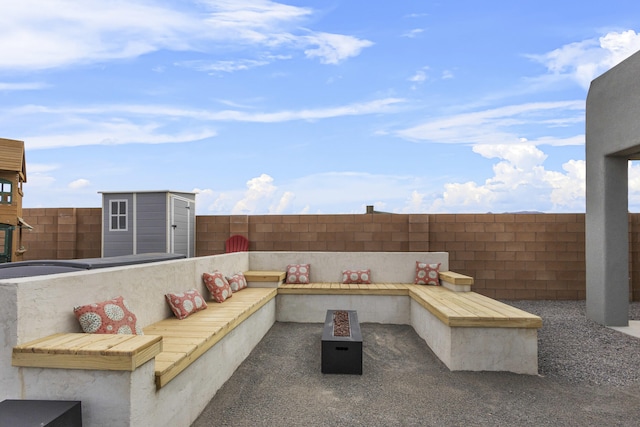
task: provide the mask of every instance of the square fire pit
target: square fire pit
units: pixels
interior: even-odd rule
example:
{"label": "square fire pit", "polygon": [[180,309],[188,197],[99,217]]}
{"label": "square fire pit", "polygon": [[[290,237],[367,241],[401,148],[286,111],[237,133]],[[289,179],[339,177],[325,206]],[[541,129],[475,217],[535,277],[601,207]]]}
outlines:
{"label": "square fire pit", "polygon": [[328,310],[326,316],[322,338],[321,359],[321,372],[325,374],[353,374],[362,375],[362,338],[356,310]]}

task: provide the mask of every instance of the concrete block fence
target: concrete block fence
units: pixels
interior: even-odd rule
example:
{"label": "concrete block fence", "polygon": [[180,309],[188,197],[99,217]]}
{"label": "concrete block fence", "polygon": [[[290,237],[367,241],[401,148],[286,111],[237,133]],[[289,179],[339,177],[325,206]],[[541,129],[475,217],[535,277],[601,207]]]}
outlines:
{"label": "concrete block fence", "polygon": [[[196,256],[204,256],[224,253],[224,242],[230,235],[240,234],[249,238],[251,251],[334,251],[338,252],[357,251],[412,252],[441,251],[450,253],[450,269],[474,277],[476,292],[498,299],[586,299],[585,248],[585,214],[394,214],[370,213],[366,214],[325,215],[204,215],[196,217]],[[23,210],[25,220],[35,229],[25,234],[25,260],[101,257],[101,208],[38,208]],[[630,299],[640,300],[640,214],[629,214],[630,246]]]}

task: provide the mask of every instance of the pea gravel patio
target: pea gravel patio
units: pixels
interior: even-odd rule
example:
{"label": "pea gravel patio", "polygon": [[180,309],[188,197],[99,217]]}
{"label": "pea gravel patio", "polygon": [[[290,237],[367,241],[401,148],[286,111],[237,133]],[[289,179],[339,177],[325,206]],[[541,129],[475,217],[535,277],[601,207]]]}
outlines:
{"label": "pea gravel patio", "polygon": [[[539,332],[539,376],[484,372],[451,372],[442,364],[410,326],[370,324],[361,324],[364,343],[363,375],[324,375],[320,373],[320,344],[323,323],[313,324],[277,323],[230,379],[219,391],[192,427],[217,426],[573,426],[640,426],[640,339],[606,328],[586,319],[584,301],[508,301],[513,305],[543,317],[544,325]],[[640,302],[630,305],[630,318],[640,320]]]}

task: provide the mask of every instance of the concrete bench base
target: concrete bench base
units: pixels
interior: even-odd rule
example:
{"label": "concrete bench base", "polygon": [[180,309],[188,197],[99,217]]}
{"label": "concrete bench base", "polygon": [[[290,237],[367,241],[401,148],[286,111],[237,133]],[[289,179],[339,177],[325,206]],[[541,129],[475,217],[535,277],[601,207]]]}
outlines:
{"label": "concrete bench base", "polygon": [[522,374],[538,375],[537,328],[525,328],[451,327],[446,325],[417,302],[411,300],[411,324],[418,335],[425,340],[427,344],[443,363],[452,371],[504,371]]}

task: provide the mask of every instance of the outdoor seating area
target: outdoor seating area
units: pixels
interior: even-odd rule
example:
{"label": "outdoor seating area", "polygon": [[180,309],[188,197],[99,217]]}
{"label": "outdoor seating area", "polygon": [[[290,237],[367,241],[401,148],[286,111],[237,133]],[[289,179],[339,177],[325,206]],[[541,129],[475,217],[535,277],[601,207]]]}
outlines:
{"label": "outdoor seating area", "polygon": [[[470,291],[474,279],[448,270],[448,254],[443,252],[238,252],[220,255],[0,281],[0,296],[14,308],[0,314],[2,323],[13,327],[2,343],[1,386],[7,399],[57,399],[82,401],[85,425],[166,425],[189,426],[276,321],[323,323],[327,309],[357,310],[360,322],[411,325],[450,370],[497,371],[537,374],[537,331],[543,323],[539,317]],[[105,299],[123,295],[146,335],[130,336],[82,334],[72,307],[93,302],[98,294]],[[164,299],[164,294],[193,288],[209,296],[201,275],[216,270],[229,274],[248,271],[249,286],[221,303],[208,302],[208,307],[182,320],[175,318]],[[444,287],[414,284],[417,261],[430,265],[439,265],[439,278]],[[310,266],[309,283],[281,284],[287,265]],[[343,283],[344,269],[360,269],[367,272],[367,283]],[[119,389],[120,393],[104,395],[105,388]]]}

